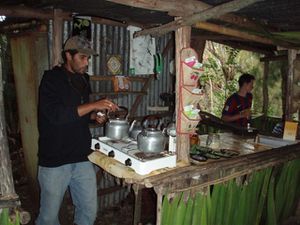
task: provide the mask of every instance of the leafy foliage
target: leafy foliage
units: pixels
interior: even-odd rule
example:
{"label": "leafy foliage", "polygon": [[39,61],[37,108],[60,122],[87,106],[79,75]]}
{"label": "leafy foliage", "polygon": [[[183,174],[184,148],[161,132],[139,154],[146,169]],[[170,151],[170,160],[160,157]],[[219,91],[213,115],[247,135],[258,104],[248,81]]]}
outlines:
{"label": "leafy foliage", "polygon": [[[248,73],[253,74],[256,78],[253,94],[253,113],[257,114],[261,113],[263,105],[263,90],[262,86],[263,82],[263,63],[260,62],[261,55],[256,53],[236,49],[223,45],[211,42],[207,42],[203,57],[204,73],[200,79],[200,85],[205,88],[208,101],[202,105],[202,110],[210,112],[217,116],[221,116],[224,103],[229,96],[238,90],[238,84],[237,80],[242,73]],[[269,102],[270,106],[268,110],[268,115],[275,115],[281,117],[282,113],[281,84],[281,71],[282,65],[277,62],[273,63],[270,63],[269,77],[268,81],[269,95]]]}

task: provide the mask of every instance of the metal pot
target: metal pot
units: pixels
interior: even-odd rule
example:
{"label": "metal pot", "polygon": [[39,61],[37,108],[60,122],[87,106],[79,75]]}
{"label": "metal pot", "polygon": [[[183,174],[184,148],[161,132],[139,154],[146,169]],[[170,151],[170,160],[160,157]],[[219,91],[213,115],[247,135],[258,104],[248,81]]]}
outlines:
{"label": "metal pot", "polygon": [[165,150],[165,146],[166,142],[165,136],[157,127],[159,123],[159,120],[156,127],[154,128],[146,128],[146,124],[147,118],[146,120],[143,124],[143,131],[139,133],[137,137],[137,141],[138,149],[146,153],[159,153]]}
{"label": "metal pot", "polygon": [[142,132],[143,128],[140,121],[134,120],[131,124],[131,125],[129,129],[129,137],[133,139],[133,140],[137,140],[137,137],[140,132]]}
{"label": "metal pot", "polygon": [[105,135],[110,138],[116,140],[118,140],[128,138],[129,124],[127,117],[128,111],[126,107],[120,106],[119,109],[123,109],[126,110],[126,114],[125,118],[118,118],[117,113],[118,115],[118,112],[114,112],[114,114],[116,118],[112,119],[108,113],[108,116],[109,120],[106,124],[105,129]]}

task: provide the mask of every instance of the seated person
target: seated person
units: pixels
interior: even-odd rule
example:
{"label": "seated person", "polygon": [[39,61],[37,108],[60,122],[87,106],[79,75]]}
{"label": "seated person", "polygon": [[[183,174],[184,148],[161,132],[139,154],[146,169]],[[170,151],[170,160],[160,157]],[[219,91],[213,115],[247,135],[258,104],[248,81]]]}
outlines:
{"label": "seated person", "polygon": [[230,96],[226,101],[222,112],[222,116],[221,119],[226,122],[234,123],[236,125],[243,126],[241,127],[246,127],[250,120],[251,113],[252,99],[253,98],[251,92],[253,88],[255,78],[253,75],[247,74],[246,73],[241,75],[238,81],[239,85],[239,90],[235,93]]}

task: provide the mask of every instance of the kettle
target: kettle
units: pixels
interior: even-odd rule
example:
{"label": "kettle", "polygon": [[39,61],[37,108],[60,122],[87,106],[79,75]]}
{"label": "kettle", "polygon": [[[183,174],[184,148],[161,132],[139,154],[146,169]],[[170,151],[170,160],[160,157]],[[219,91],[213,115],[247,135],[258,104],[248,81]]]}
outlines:
{"label": "kettle", "polygon": [[129,137],[134,140],[136,141],[137,139],[138,134],[143,130],[143,128],[140,121],[136,120],[133,120],[130,126],[129,131]]}
{"label": "kettle", "polygon": [[[137,137],[137,141],[138,149],[143,152],[146,153],[159,153],[165,150],[166,140],[165,136],[162,132],[162,131],[158,129],[159,121],[160,121],[158,117],[149,117],[149,116],[142,122],[143,128],[142,132],[139,133]],[[157,123],[155,127],[147,127],[148,123],[147,122],[151,119],[157,119]]]}
{"label": "kettle", "polygon": [[120,115],[118,115],[121,111],[114,112],[115,118],[111,118],[111,114],[109,112],[108,117],[109,119],[105,126],[105,135],[110,138],[115,140],[119,140],[123,139],[128,138],[129,124],[128,119],[127,121],[128,110],[126,107],[120,106],[119,105],[119,109],[123,109],[124,112],[125,110],[125,118],[120,118]]}

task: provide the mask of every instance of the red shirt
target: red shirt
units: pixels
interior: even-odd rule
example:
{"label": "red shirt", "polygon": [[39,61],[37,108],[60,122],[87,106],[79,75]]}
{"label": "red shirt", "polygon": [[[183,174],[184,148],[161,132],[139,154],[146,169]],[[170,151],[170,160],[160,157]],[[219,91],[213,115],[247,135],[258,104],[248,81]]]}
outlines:
{"label": "red shirt", "polygon": [[[236,93],[234,93],[227,99],[222,112],[222,115],[227,115],[232,116],[237,114],[246,109],[250,109],[252,105],[252,98],[253,98],[251,93],[248,93],[245,97],[241,96]],[[242,118],[233,122],[234,123],[241,126],[246,127],[249,120],[246,118]]]}

